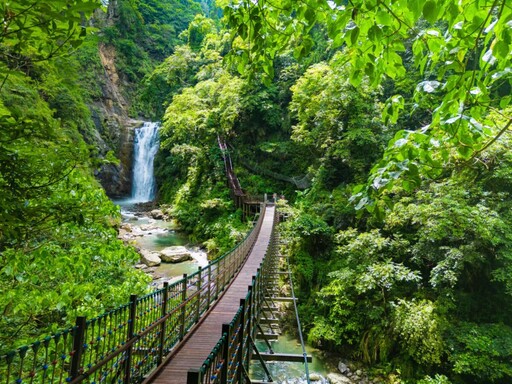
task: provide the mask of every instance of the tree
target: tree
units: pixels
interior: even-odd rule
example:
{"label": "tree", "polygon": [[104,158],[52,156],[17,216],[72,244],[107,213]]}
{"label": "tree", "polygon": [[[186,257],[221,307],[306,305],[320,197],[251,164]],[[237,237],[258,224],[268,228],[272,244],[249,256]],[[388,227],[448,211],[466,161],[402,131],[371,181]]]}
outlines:
{"label": "tree", "polygon": [[235,242],[241,238],[240,217],[233,214],[233,205],[229,196],[229,191],[225,186],[226,175],[217,137],[225,137],[234,134],[233,128],[240,112],[240,95],[243,82],[239,77],[233,77],[218,67],[212,77],[198,82],[195,86],[184,88],[180,94],[175,95],[165,114],[161,132],[161,148],[160,157],[157,161],[157,175],[161,181],[164,201],[173,203],[172,213],[184,229],[189,231],[199,240],[208,240],[204,243],[212,254],[229,249]]}
{"label": "tree", "polygon": [[163,118],[165,110],[172,100],[173,95],[177,94],[184,88],[192,86],[199,81],[210,77],[220,70],[222,57],[220,53],[227,42],[225,37],[218,34],[214,22],[201,15],[197,15],[190,24],[188,29],[182,32],[180,36],[188,41],[188,44],[176,46],[173,53],[157,66],[151,74],[145,78],[140,99],[152,109],[150,113],[146,110],[145,114],[159,120]]}
{"label": "tree", "polygon": [[[511,138],[506,134],[484,153],[480,154],[477,162],[441,181],[427,183],[413,193],[394,187],[395,203],[376,230],[347,229],[340,231],[336,237],[338,247],[331,260],[331,279],[317,294],[312,312],[317,318],[312,322],[309,337],[313,341],[357,352],[367,360],[380,360],[400,367],[403,375],[444,373],[455,382],[507,382],[510,378],[511,333],[510,310],[512,306],[510,242]],[[402,278],[421,277],[404,285]],[[400,265],[412,271],[411,275],[400,269]]]}
{"label": "tree", "polygon": [[366,177],[368,170],[382,152],[382,126],[378,121],[379,110],[376,94],[371,92],[367,82],[362,82],[358,88],[349,83],[349,65],[338,64],[343,60],[343,52],[339,52],[327,63],[323,62],[310,66],[304,75],[291,87],[292,95],[290,110],[297,121],[292,127],[292,140],[315,158],[319,158],[323,168],[328,170],[330,182],[326,184],[334,187],[342,183],[348,184]]}
{"label": "tree", "polygon": [[[511,101],[511,84],[510,55],[512,43],[512,8],[506,0],[457,1],[382,0],[326,1],[306,0],[298,2],[291,0],[269,1],[235,0],[221,2],[233,36],[231,59],[237,62],[239,71],[250,73],[259,72],[269,81],[273,78],[273,61],[278,53],[285,48],[292,47],[297,58],[305,56],[314,44],[309,32],[317,24],[325,29],[333,48],[344,47],[344,61],[350,64],[349,77],[352,84],[357,87],[366,77],[374,88],[383,82],[384,78],[399,79],[407,76],[410,70],[419,71],[424,78],[416,87],[414,97],[418,99],[432,93],[439,95],[438,103],[432,106],[430,121],[423,127],[414,126],[398,132],[390,142],[381,161],[373,169],[367,184],[355,190],[359,207],[367,206],[372,211],[380,208],[374,201],[384,189],[390,189],[397,181],[408,190],[416,188],[423,178],[435,178],[443,175],[445,170],[472,162],[512,126],[512,116],[504,114],[505,122],[499,122],[490,111],[500,114]],[[413,114],[414,110],[403,111],[404,101],[402,95],[394,95],[388,99],[383,121],[393,124],[401,113]],[[409,68],[403,65],[405,56],[410,56],[413,66]]]}
{"label": "tree", "polygon": [[30,1],[2,2],[3,28],[0,34],[0,178],[0,288],[0,350],[4,351],[32,341],[73,322],[75,315],[93,316],[126,301],[130,293],[147,290],[148,278],[132,267],[139,257],[132,247],[127,247],[116,237],[120,214],[93,177],[89,149],[80,133],[94,126],[78,76],[78,59],[69,53],[83,41],[87,19],[100,2],[93,1]]}
{"label": "tree", "polygon": [[13,2],[1,2],[0,11],[3,16],[2,27],[0,34],[0,56],[2,63],[1,71],[8,73],[8,69],[12,70],[21,69],[29,72],[32,61],[47,60],[58,55],[63,55],[80,45],[86,34],[86,26],[87,18],[100,4],[100,0],[50,0],[44,1],[21,0]]}

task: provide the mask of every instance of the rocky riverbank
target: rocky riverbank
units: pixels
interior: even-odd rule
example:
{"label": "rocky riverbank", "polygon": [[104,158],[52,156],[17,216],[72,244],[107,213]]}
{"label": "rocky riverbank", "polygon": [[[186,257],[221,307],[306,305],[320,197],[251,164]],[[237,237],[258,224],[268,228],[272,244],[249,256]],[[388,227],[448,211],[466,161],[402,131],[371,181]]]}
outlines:
{"label": "rocky riverbank", "polygon": [[339,361],[337,368],[338,368],[338,372],[329,373],[327,376],[327,379],[330,384],[383,384],[388,381],[383,378],[374,378],[370,376],[367,372],[356,364],[348,361]]}
{"label": "rocky riverbank", "polygon": [[[208,264],[206,251],[188,244],[164,246],[160,243],[172,242],[174,236],[183,242],[184,235],[178,235],[168,216],[161,209],[152,209],[146,212],[143,208],[153,208],[152,206],[138,205],[129,210],[123,209],[123,222],[120,226],[118,237],[135,248],[140,255],[140,262],[134,267],[142,270],[153,278],[152,286],[159,287],[166,281],[171,282],[182,276],[180,265],[188,262],[191,266],[204,266]],[[163,264],[176,264],[176,270],[173,274],[173,268],[166,265],[164,269]]]}
{"label": "rocky riverbank", "polygon": [[393,378],[373,377],[364,369],[359,364],[345,360],[339,360],[336,368],[332,367],[332,371],[325,376],[314,372],[310,373],[309,380],[312,384],[385,384],[394,382]]}

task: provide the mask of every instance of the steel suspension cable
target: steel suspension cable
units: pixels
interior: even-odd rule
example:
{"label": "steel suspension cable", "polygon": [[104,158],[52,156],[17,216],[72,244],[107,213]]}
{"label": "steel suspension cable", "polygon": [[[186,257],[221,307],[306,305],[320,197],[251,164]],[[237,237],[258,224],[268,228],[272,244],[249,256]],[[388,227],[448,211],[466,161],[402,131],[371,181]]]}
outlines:
{"label": "steel suspension cable", "polygon": [[301,342],[302,354],[304,359],[304,363],[306,375],[306,380],[307,384],[310,384],[310,379],[308,363],[307,358],[307,354],[303,337],[298,311],[297,304],[297,300],[295,295],[290,264],[288,255],[286,257],[288,268],[288,272],[290,283],[292,297],[292,301],[293,301],[296,319],[298,329],[300,344]]}

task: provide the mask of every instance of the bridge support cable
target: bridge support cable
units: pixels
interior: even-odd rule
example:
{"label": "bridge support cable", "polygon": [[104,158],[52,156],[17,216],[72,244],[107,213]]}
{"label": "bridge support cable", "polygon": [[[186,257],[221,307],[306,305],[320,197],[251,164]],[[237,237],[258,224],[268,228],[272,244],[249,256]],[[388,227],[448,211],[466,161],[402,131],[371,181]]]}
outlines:
{"label": "bridge support cable", "polygon": [[300,320],[298,312],[297,301],[295,294],[293,282],[291,268],[288,256],[286,260],[288,268],[288,273],[293,303],[296,319],[299,337],[301,345],[304,365],[305,369],[306,377],[307,384],[310,384],[310,379],[308,363],[308,356],[305,347]]}
{"label": "bridge support cable", "polygon": [[250,339],[250,343],[251,341],[253,351],[257,357],[267,377],[267,381],[269,382],[273,382],[273,380],[270,372],[268,368],[265,363],[265,361],[262,356],[255,343],[253,339],[251,337]]}

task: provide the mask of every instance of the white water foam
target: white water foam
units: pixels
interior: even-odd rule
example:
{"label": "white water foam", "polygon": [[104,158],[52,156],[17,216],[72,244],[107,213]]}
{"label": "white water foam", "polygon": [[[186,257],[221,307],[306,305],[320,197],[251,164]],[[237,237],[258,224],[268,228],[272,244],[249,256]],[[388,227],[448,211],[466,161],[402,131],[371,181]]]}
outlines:
{"label": "white water foam", "polygon": [[134,203],[152,201],[155,196],[156,189],[154,173],[154,159],[159,147],[159,142],[158,133],[159,123],[151,122],[145,122],[143,126],[135,130],[134,145],[133,156],[134,154],[132,181],[132,195],[130,201]]}

